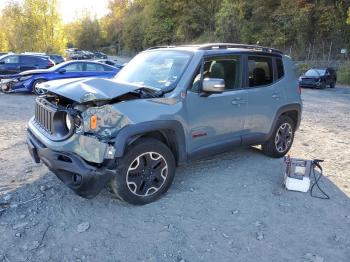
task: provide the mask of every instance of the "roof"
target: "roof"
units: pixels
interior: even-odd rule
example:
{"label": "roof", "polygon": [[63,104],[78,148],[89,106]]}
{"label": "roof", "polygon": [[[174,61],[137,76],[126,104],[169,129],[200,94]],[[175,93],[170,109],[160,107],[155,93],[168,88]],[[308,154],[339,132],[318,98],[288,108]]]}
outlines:
{"label": "roof", "polygon": [[206,44],[194,45],[190,45],[168,46],[155,46],[147,49],[147,50],[162,49],[172,49],[170,48],[193,50],[226,50],[245,51],[260,52],[267,53],[283,55],[283,52],[277,49],[273,48],[256,45],[250,45],[231,43],[208,43]]}

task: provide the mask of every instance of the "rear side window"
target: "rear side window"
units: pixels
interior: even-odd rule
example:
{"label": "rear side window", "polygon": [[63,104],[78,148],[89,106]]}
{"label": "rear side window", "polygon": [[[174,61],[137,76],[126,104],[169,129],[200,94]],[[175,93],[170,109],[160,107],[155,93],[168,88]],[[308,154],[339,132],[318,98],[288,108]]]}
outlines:
{"label": "rear side window", "polygon": [[47,64],[48,60],[47,58],[41,57],[34,57],[34,60],[36,64]]}
{"label": "rear side window", "polygon": [[105,71],[104,68],[104,66],[102,65],[90,63],[87,63],[86,67],[86,71],[94,72],[98,72]]}
{"label": "rear side window", "polygon": [[28,65],[41,64],[45,63],[48,60],[46,59],[41,57],[29,56],[21,56],[20,59],[21,63],[24,64]]}
{"label": "rear side window", "polygon": [[249,80],[249,87],[256,87],[261,86],[268,85],[273,83],[273,75],[272,58],[266,57],[248,57]]}
{"label": "rear side window", "polygon": [[30,64],[34,64],[35,62],[34,57],[28,56],[22,56],[20,57],[20,61],[22,64],[26,64],[26,65]]}
{"label": "rear side window", "polygon": [[277,58],[276,61],[277,73],[278,79],[282,78],[284,75],[284,68],[282,59]]}
{"label": "rear side window", "polygon": [[113,71],[113,68],[112,68],[108,66],[102,66],[104,67],[104,71]]}

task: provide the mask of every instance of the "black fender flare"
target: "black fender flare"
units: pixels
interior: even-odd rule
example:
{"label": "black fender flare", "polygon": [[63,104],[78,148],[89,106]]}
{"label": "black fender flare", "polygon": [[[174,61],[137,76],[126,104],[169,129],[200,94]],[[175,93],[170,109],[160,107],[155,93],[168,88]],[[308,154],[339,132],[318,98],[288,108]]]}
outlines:
{"label": "black fender flare", "polygon": [[176,147],[177,155],[178,162],[182,162],[186,161],[187,157],[186,150],[186,145],[184,129],[182,125],[179,121],[175,120],[157,120],[153,121],[149,121],[136,124],[129,125],[121,129],[113,140],[115,149],[115,157],[122,157],[129,142],[133,137],[137,137],[147,133],[152,132],[159,131],[157,132],[166,131],[171,131],[172,134],[170,138],[176,140],[172,142],[174,142]]}
{"label": "black fender flare", "polygon": [[268,140],[273,134],[274,129],[277,122],[280,116],[288,112],[293,111],[297,111],[297,120],[295,128],[298,129],[300,124],[301,119],[302,105],[298,103],[294,103],[286,105],[285,105],[281,107],[278,109],[274,118],[273,123],[271,127],[267,137],[266,140]]}

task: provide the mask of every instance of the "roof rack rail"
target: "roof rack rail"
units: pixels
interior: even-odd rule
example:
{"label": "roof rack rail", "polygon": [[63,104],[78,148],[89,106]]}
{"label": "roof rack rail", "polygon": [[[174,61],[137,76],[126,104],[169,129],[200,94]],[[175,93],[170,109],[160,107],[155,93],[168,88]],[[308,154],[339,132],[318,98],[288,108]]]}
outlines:
{"label": "roof rack rail", "polygon": [[151,47],[145,50],[161,49],[162,48],[173,48],[176,46],[155,46]]}
{"label": "roof rack rail", "polygon": [[200,45],[199,49],[202,50],[220,49],[237,48],[247,49],[258,50],[266,52],[273,53],[283,54],[283,52],[277,49],[267,47],[256,45],[237,44],[233,43],[212,43],[208,44]]}

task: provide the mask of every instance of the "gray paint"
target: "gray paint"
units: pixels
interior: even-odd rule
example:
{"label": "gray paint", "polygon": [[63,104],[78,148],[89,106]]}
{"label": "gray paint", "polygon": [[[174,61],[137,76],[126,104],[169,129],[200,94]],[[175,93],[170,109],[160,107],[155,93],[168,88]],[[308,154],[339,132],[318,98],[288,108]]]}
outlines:
{"label": "gray paint", "polygon": [[[112,104],[110,109],[117,115],[122,115],[125,125],[118,127],[109,127],[112,131],[103,133],[111,136],[104,136],[102,140],[114,142],[118,153],[117,157],[122,157],[128,138],[145,132],[171,129],[179,137],[184,137],[180,141],[182,149],[180,158],[185,159],[195,155],[201,155],[213,151],[219,151],[229,146],[245,144],[251,141],[263,143],[268,137],[278,116],[289,109],[286,105],[294,104],[301,105],[300,95],[297,91],[297,79],[294,72],[294,64],[288,56],[251,50],[237,49],[200,50],[197,48],[179,48],[179,50],[188,50],[194,53],[188,66],[174,90],[160,98],[130,100]],[[254,54],[283,58],[285,70],[285,77],[269,86],[254,88],[245,88],[243,84],[239,89],[206,96],[188,90],[192,83],[194,75],[201,63],[204,56],[226,56],[232,54],[239,55]],[[83,102],[101,100],[109,100],[140,88],[135,86],[117,83],[112,80],[98,79],[76,80],[67,81],[62,84],[55,82],[48,90],[71,99],[77,102]],[[80,151],[73,147],[56,143],[45,138],[40,132],[36,131],[35,136],[41,140],[45,141],[45,145],[58,151],[64,151],[74,152],[83,158],[92,162],[101,163],[100,157],[90,157],[87,150]],[[78,141],[83,134],[74,134],[69,140]],[[147,52],[162,52],[161,49],[146,51]],[[301,112],[297,108],[299,120]],[[30,129],[34,128],[30,124]],[[105,142],[99,142],[105,145]],[[74,143],[76,147],[78,143]]]}

